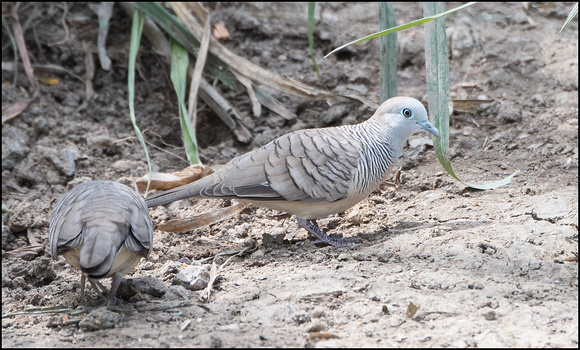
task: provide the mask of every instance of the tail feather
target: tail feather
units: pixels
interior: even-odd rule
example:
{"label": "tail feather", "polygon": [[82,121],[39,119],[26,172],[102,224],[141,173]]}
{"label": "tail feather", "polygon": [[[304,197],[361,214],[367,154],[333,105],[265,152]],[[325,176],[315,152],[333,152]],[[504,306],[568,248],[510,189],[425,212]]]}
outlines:
{"label": "tail feather", "polygon": [[145,198],[145,202],[149,208],[150,207],[167,204],[181,199],[192,197],[199,196],[201,188],[194,183],[186,185],[182,186],[162,192],[156,193]]}

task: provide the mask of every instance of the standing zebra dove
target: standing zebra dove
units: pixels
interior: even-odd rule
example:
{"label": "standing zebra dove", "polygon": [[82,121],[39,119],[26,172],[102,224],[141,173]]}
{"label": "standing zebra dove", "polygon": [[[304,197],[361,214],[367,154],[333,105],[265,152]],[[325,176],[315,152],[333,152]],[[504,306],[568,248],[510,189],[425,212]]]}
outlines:
{"label": "standing zebra dove", "polygon": [[142,197],[126,186],[112,181],[91,181],[77,186],[60,198],[56,204],[49,225],[49,243],[51,256],[55,259],[62,254],[70,265],[81,270],[81,297],[84,293],[85,274],[95,289],[99,286],[104,289],[97,280],[103,278],[112,277],[112,286],[104,305],[114,304],[116,291],[124,275],[132,271],[143,257],[148,257],[152,249],[153,225],[146,205]]}
{"label": "standing zebra dove", "polygon": [[233,159],[214,173],[197,181],[147,197],[145,201],[149,207],[165,204],[189,197],[233,198],[251,203],[255,205],[285,212],[296,216],[299,224],[319,240],[334,246],[346,246],[359,240],[355,238],[341,239],[327,236],[318,226],[315,220],[344,211],[364,199],[384,181],[389,167],[400,156],[409,136],[422,129],[438,137],[440,132],[429,122],[427,112],[421,102],[409,97],[394,97],[384,102],[371,118],[359,124],[325,128],[300,130],[286,134],[257,149]]}

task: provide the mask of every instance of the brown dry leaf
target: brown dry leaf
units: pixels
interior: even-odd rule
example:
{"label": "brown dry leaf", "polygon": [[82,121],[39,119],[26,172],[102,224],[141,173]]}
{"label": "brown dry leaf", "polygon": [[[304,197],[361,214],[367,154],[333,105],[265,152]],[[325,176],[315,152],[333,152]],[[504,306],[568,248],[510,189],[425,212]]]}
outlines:
{"label": "brown dry leaf", "polygon": [[411,302],[409,302],[409,304],[407,308],[406,315],[407,318],[411,318],[415,315],[419,308]]}
{"label": "brown dry leaf", "polygon": [[20,101],[8,105],[2,106],[2,124],[3,124],[8,120],[17,116],[25,110],[30,104],[33,100],[34,99],[28,99]]}
{"label": "brown dry leaf", "polygon": [[546,4],[542,5],[535,6],[538,8],[543,9],[547,9],[555,2],[547,2]]}
{"label": "brown dry leaf", "polygon": [[38,255],[42,252],[44,246],[40,245],[31,245],[29,246],[23,247],[2,253],[2,258],[9,258],[13,257],[18,258],[29,258],[34,257]]}
{"label": "brown dry leaf", "polygon": [[230,34],[229,32],[223,23],[219,22],[214,25],[212,33],[213,38],[217,40],[229,38]]}
{"label": "brown dry leaf", "polygon": [[[214,170],[207,166],[202,164],[195,164],[189,166],[181,171],[169,174],[170,173],[151,173],[151,182],[149,190],[167,190],[193,182],[214,172]],[[135,181],[135,185],[138,193],[142,194],[146,191],[149,175],[148,173],[141,178]]]}
{"label": "brown dry leaf", "polygon": [[340,338],[340,337],[334,334],[329,333],[317,332],[312,332],[309,336],[307,340],[309,343],[314,341],[330,339],[336,338]]}
{"label": "brown dry leaf", "polygon": [[249,206],[249,204],[236,204],[225,208],[205,212],[186,219],[179,219],[171,220],[158,226],[158,229],[167,232],[183,232],[217,223],[230,218]]}
{"label": "brown dry leaf", "polygon": [[576,261],[577,263],[578,259],[578,252],[573,252],[571,257],[568,257],[563,260],[571,262]]}

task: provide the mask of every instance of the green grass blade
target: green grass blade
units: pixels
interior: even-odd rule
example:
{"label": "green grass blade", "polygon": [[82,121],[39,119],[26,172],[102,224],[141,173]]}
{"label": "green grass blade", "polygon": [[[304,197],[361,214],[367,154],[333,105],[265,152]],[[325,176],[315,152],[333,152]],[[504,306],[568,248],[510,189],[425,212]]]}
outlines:
{"label": "green grass blade", "polygon": [[310,51],[313,64],[315,70],[322,85],[324,85],[321,75],[317,66],[316,61],[314,50],[313,35],[314,20],[315,8],[315,2],[309,2],[308,5],[308,33],[307,33],[309,44]]}
{"label": "green grass blade", "polygon": [[477,2],[470,2],[450,10],[431,16],[422,18],[418,20],[411,22],[392,28],[375,33],[353,41],[343,45],[331,51],[331,52],[324,56],[325,58],[332,54],[349,46],[354,44],[378,37],[384,35],[398,31],[435,20],[436,19],[457,11],[472,5]]}
{"label": "green grass blade", "polygon": [[568,16],[567,19],[562,27],[558,33],[558,34],[570,23],[573,18],[577,16],[578,12],[578,1]]}
{"label": "green grass blade", "polygon": [[[397,96],[398,92],[397,81],[397,33],[395,32],[380,37],[380,75],[379,79],[380,85],[380,103],[381,103],[392,97]],[[385,30],[396,26],[396,19],[393,4],[390,2],[379,2],[379,30]]]}
{"label": "green grass blade", "polygon": [[[128,100],[130,116],[134,131],[145,153],[149,171],[149,175],[152,171],[152,167],[148,151],[142,133],[137,125],[134,106],[135,86],[135,64],[137,55],[139,48],[145,16],[140,11],[136,10],[133,14],[130,47],[128,69]],[[146,197],[150,184],[150,176],[145,193]]]}
{"label": "green grass blade", "polygon": [[8,212],[8,208],[3,202],[2,204],[2,223],[8,222],[7,221],[9,216]]}
{"label": "green grass blade", "polygon": [[180,120],[185,151],[190,164],[196,164],[200,162],[196,138],[194,129],[188,116],[185,100],[186,87],[187,69],[189,63],[188,52],[180,43],[175,40],[171,40],[171,70],[170,77],[177,95]]}
{"label": "green grass blade", "polygon": [[[512,177],[518,173],[519,171],[501,180],[482,185],[468,183],[460,179],[454,172],[451,165],[449,151],[449,68],[445,27],[445,22],[443,17],[431,23],[428,23],[425,27],[425,37],[427,88],[429,113],[434,120],[434,124],[440,133],[440,138],[434,138],[434,146],[441,164],[450,175],[467,186],[477,189],[483,190],[498,187],[506,184],[510,182]],[[440,11],[444,10],[444,3],[438,2],[439,3],[426,2],[424,5],[424,15],[432,15]]]}

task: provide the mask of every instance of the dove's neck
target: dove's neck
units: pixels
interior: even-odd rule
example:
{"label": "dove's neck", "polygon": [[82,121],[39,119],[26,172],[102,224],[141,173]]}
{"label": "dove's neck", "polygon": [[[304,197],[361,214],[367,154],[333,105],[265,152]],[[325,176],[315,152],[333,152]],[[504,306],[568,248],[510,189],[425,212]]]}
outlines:
{"label": "dove's neck", "polygon": [[364,122],[353,126],[349,130],[353,137],[359,140],[361,146],[359,163],[356,182],[356,186],[361,193],[369,193],[376,189],[384,179],[391,164],[395,162],[401,154],[404,146],[407,139],[406,135],[402,135],[392,128],[378,120],[372,118]]}

